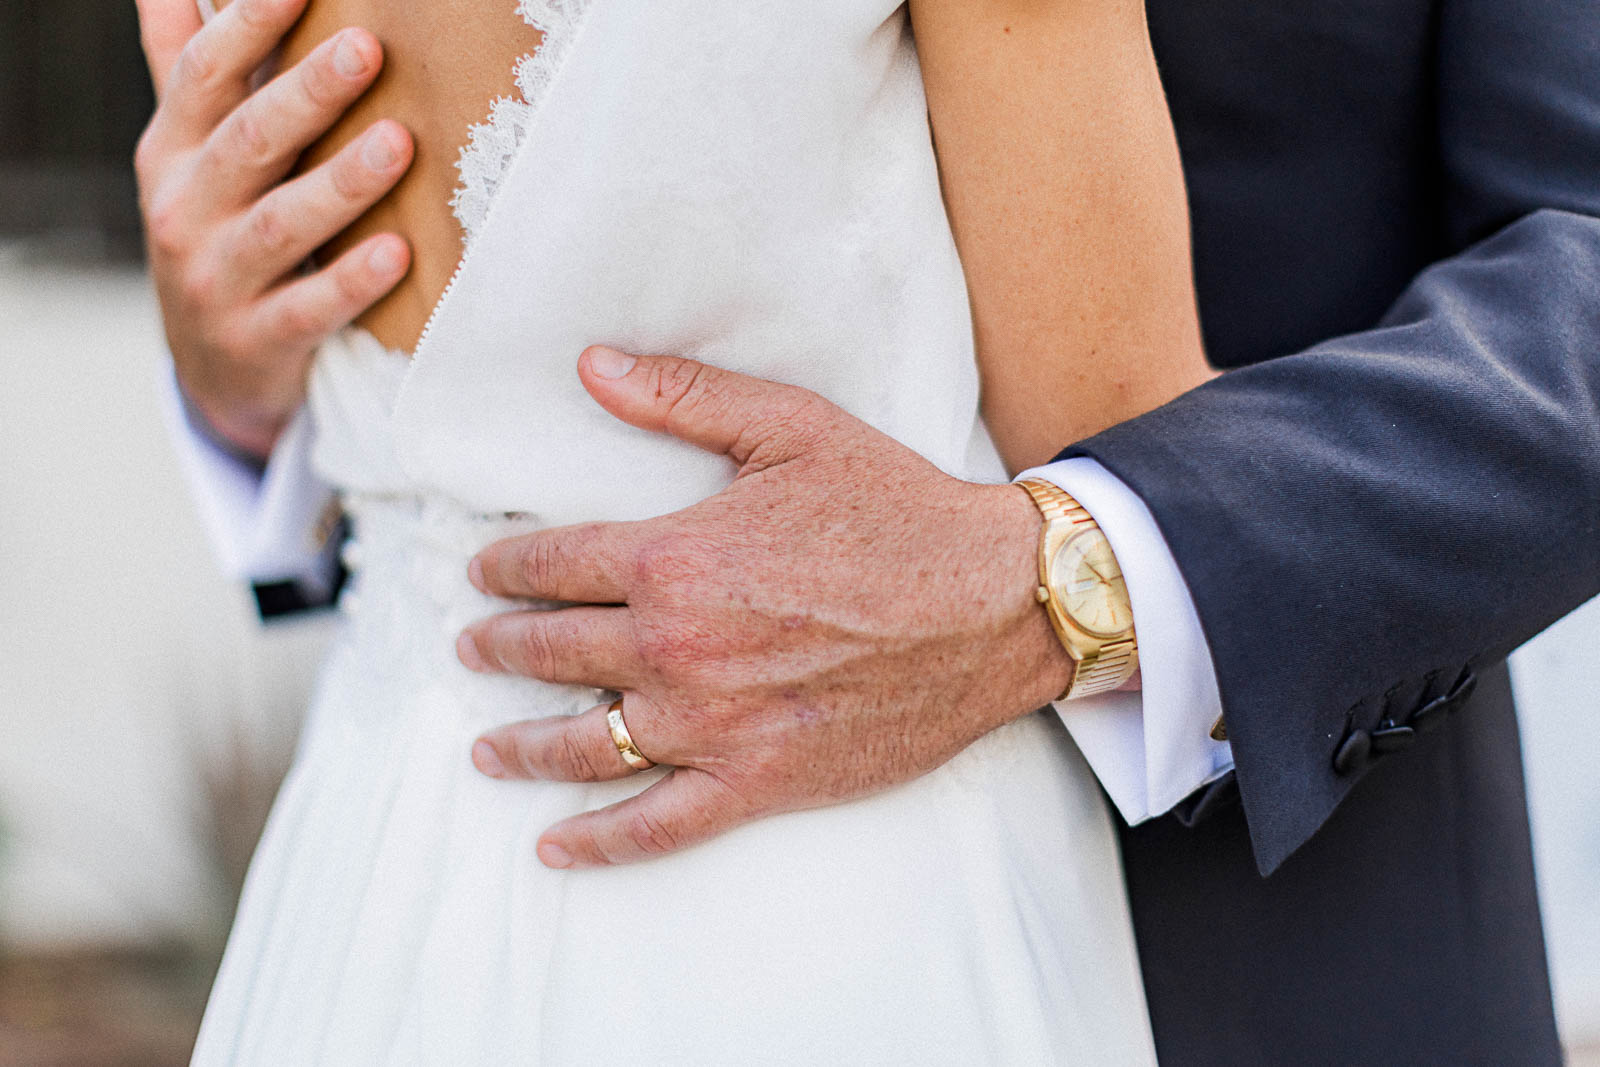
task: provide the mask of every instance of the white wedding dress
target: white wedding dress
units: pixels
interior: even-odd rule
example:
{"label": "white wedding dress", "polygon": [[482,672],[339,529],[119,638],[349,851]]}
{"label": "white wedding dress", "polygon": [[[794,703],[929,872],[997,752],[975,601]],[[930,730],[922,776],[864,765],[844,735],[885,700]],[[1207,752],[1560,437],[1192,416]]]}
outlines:
{"label": "white wedding dress", "polygon": [[663,772],[603,785],[495,782],[475,772],[468,751],[480,731],[519,718],[576,713],[602,700],[599,691],[471,674],[456,662],[453,639],[464,624],[503,608],[467,584],[467,560],[490,540],[547,525],[660,515],[716,492],[732,475],[725,461],[614,421],[581,390],[574,361],[588,343],[679,354],[815,389],[964,478],[1000,481],[1005,473],[981,425],[966,292],[941,199],[916,58],[903,9],[893,0],[522,0],[546,41],[521,70],[522,100],[502,101],[463,157],[468,254],[410,362],[351,330],[321,352],[311,385],[319,467],[343,492],[354,524],[344,628],[252,870],[194,1059],[201,1065],[534,1064],[1146,1064],[1155,1062],[1113,831],[1098,788],[1058,718],[1036,714],[988,736],[936,772],[867,800],[764,820],[677,855],[619,868],[561,873],[538,863],[533,842],[552,822],[633,794]]}

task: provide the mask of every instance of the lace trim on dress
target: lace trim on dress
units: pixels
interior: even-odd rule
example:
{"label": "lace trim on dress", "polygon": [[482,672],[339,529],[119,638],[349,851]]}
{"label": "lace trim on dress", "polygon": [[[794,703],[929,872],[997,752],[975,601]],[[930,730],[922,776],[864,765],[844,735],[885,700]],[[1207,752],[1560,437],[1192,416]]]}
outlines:
{"label": "lace trim on dress", "polygon": [[461,149],[457,165],[461,181],[450,204],[464,231],[464,241],[469,244],[481,229],[496,194],[530,128],[534,114],[560,68],[590,0],[518,0],[518,14],[542,34],[542,40],[534,52],[521,58],[516,65],[517,96],[501,97],[493,101],[488,120],[471,128],[467,145]]}

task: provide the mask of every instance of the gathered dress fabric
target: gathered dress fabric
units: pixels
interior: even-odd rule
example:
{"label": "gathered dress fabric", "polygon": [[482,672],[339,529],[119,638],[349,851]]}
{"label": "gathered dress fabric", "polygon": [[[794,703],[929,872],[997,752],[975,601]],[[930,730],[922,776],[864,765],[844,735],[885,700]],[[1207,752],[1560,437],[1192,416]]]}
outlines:
{"label": "gathered dress fabric", "polygon": [[915,49],[903,8],[886,0],[751,4],[737,0],[524,0],[523,13],[546,31],[541,52],[523,65],[523,99],[503,102],[464,158],[467,253],[411,360],[353,328],[323,346],[310,386],[320,473],[341,490],[352,524],[342,629],[250,875],[194,1057],[197,1064],[1019,1063],[1150,1064],[1155,1062],[1111,818],[1092,775],[1054,714],[1036,714],[992,733],[931,774],[864,800],[762,820],[680,853],[618,868],[557,872],[538,863],[534,841],[553,822],[634,795],[666,771],[595,785],[491,781],[472,768],[469,748],[484,729],[524,718],[577,714],[608,697],[593,689],[471,674],[454,657],[460,627],[511,605],[480,595],[465,578],[470,556],[492,540],[553,525],[659,516],[718,492],[734,475],[729,461],[616,422],[581,389],[574,364],[586,344],[677,354],[815,390],[962,478],[1002,482],[1006,474],[981,423],[967,293],[940,193]]}

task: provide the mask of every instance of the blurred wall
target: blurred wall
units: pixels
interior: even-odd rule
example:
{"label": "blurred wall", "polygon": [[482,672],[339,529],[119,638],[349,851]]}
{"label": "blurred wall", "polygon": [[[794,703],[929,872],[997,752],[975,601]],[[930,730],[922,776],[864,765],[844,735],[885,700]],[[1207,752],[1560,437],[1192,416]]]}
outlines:
{"label": "blurred wall", "polygon": [[331,616],[261,626],[248,592],[218,574],[164,434],[153,384],[167,357],[146,283],[136,269],[65,269],[0,242],[0,662],[0,1067],[178,1067],[187,1061],[245,866],[291,752]]}
{"label": "blurred wall", "polygon": [[86,946],[143,949],[174,945],[212,953],[226,931],[238,881],[291,749],[329,618],[261,627],[248,591],[218,574],[165,435],[154,386],[166,354],[146,282],[136,270],[67,270],[27,261],[0,245],[0,552],[0,727],[0,948],[60,951]]}

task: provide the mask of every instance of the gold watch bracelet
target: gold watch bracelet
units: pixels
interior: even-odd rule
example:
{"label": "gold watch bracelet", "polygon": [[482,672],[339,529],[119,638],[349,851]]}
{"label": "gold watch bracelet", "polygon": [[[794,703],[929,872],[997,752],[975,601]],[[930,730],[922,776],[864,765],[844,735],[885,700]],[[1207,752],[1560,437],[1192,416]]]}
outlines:
{"label": "gold watch bracelet", "polygon": [[[1064,631],[1065,623],[1052,605],[1049,584],[1049,560],[1046,555],[1043,530],[1038,556],[1039,584],[1036,588],[1036,598],[1044,608],[1055,634],[1074,659],[1074,672],[1066,690],[1057,700],[1071,700],[1113,691],[1125,683],[1137,669],[1137,635],[1104,644],[1080,656],[1074,651],[1071,637]],[[1075,526],[1098,525],[1088,511],[1069,494],[1055,485],[1041,479],[1027,479],[1016,483],[1028,493],[1042,514],[1046,529],[1053,522],[1066,521]]]}

